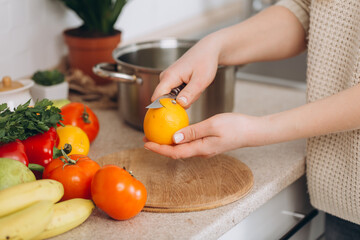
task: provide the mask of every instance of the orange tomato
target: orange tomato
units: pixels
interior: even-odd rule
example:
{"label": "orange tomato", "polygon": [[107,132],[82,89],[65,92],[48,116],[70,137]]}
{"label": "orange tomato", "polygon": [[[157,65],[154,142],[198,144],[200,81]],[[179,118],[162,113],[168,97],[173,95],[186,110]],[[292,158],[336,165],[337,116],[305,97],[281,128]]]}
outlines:
{"label": "orange tomato", "polygon": [[91,189],[92,198],[97,207],[98,207],[114,219],[119,220],[125,220],[133,217],[139,213],[143,208],[146,202],[147,196],[147,192],[145,186],[128,172],[126,170],[115,165],[106,165],[99,170],[98,170],[92,180]]}
{"label": "orange tomato", "polygon": [[143,126],[145,135],[148,140],[160,144],[173,144],[173,140],[172,137],[174,133],[183,128],[189,125],[189,121],[188,116],[184,108],[180,105],[173,99],[169,98],[160,99],[160,103],[165,107],[153,109],[148,109],[148,110],[145,116]]}

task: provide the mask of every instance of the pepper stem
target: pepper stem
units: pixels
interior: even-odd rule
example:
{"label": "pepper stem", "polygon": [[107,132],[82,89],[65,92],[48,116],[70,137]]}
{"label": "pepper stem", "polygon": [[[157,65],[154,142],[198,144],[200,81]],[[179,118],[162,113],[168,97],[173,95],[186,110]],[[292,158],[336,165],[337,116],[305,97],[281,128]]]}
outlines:
{"label": "pepper stem", "polygon": [[44,167],[38,164],[29,163],[28,168],[33,171],[36,171],[42,173],[44,171]]}

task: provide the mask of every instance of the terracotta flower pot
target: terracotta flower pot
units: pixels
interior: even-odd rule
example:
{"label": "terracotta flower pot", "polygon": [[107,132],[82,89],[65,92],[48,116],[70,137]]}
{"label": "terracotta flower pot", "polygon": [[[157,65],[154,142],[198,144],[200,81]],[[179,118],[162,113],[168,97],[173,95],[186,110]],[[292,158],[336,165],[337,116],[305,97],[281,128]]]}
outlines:
{"label": "terracotta flower pot", "polygon": [[110,80],[104,79],[96,75],[92,71],[92,67],[100,62],[114,62],[112,55],[112,51],[118,46],[121,40],[121,32],[117,30],[113,35],[105,36],[97,36],[93,37],[80,35],[78,29],[71,29],[64,31],[64,35],[65,41],[68,46],[69,52],[68,58],[69,58],[70,67],[75,69],[79,69],[94,79],[97,85],[105,84],[111,82]]}

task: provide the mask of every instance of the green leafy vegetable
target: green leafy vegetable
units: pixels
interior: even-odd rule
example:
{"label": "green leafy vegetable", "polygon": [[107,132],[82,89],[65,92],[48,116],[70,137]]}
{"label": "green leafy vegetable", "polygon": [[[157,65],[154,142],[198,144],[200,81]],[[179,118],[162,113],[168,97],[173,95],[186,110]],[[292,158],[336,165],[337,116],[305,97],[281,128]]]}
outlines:
{"label": "green leafy vegetable", "polygon": [[61,110],[53,105],[53,102],[47,99],[44,99],[35,103],[34,107],[29,107],[30,100],[24,104],[20,105],[12,111],[8,108],[6,103],[0,105],[0,143],[6,143],[11,142],[17,139],[24,140],[31,136],[48,131],[52,127],[56,127],[59,122],[63,119],[61,113],[60,115]]}
{"label": "green leafy vegetable", "polygon": [[106,34],[110,34],[114,32],[114,26],[123,8],[127,2],[127,0],[92,0],[88,1],[80,0],[61,0],[66,6],[74,11],[83,21],[82,28],[85,30],[98,32]]}
{"label": "green leafy vegetable", "polygon": [[38,71],[34,74],[32,78],[37,84],[46,86],[50,86],[58,84],[64,82],[64,74],[63,74],[57,70],[54,70],[50,71]]}

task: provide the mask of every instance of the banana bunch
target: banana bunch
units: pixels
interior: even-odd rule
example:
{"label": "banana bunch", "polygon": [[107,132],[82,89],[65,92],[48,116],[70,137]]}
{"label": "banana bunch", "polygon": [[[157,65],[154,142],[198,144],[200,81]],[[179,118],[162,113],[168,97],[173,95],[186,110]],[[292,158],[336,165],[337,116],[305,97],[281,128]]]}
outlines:
{"label": "banana bunch", "polygon": [[0,240],[7,239],[43,239],[55,236],[70,230],[78,226],[88,218],[95,207],[91,200],[81,199],[73,199],[61,202],[58,202],[64,194],[64,189],[61,183],[54,180],[46,179],[20,184],[0,191]]}

